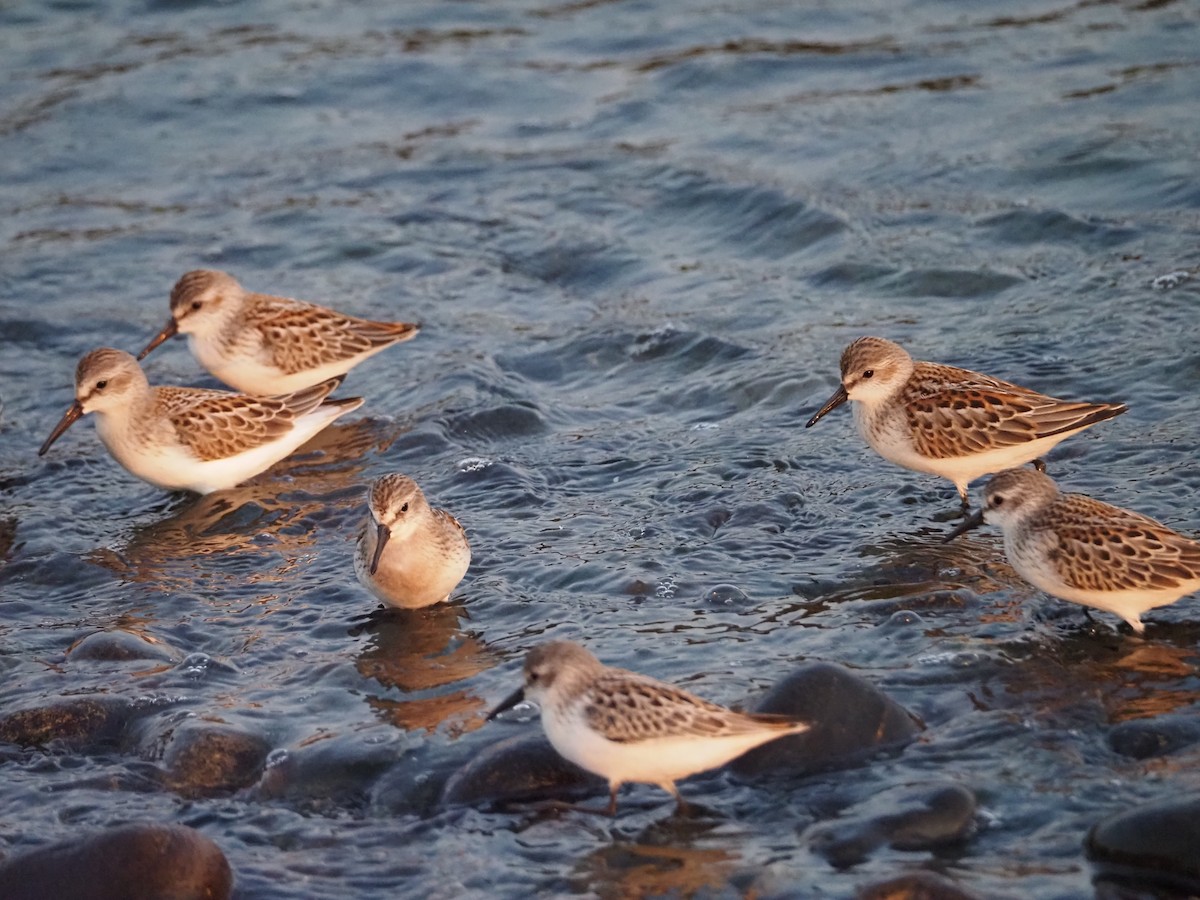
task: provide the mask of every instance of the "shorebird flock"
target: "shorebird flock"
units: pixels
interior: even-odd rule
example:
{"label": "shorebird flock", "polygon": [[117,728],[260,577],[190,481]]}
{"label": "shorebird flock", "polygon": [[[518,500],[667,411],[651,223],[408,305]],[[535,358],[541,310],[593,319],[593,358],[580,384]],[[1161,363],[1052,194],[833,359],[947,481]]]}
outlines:
{"label": "shorebird flock", "polygon": [[[1078,494],[1062,493],[1044,469],[1040,458],[1061,441],[1127,411],[1122,403],[1065,401],[978,372],[914,359],[900,345],[880,337],[862,337],[849,344],[841,355],[840,385],[806,424],[808,428],[848,401],[860,436],[880,456],[905,468],[946,478],[957,487],[965,518],[946,540],[987,522],[1001,527],[1007,561],[1029,583],[1054,597],[1115,614],[1141,635],[1143,614],[1200,590],[1200,543],[1146,516]],[[181,276],[170,295],[170,319],[137,356],[112,348],[93,349],[76,366],[74,400],[38,451],[42,456],[78,418],[94,413],[97,434],[110,455],[131,474],[162,489],[208,493],[233,487],[265,471],[342,416],[361,407],[362,397],[331,398],[353,366],[420,333],[417,323],[368,321],[298,300],[247,291],[227,273],[200,269]],[[612,815],[622,783],[658,784],[681,804],[676,780],[715,768],[768,741],[803,733],[810,724],[776,716],[738,713],[649,677],[606,666],[578,643],[553,641],[530,648],[524,662],[524,686],[490,712],[489,719],[526,700],[538,704],[545,734],[561,756],[608,780]],[[431,506],[413,479],[395,472],[378,478],[367,490],[365,520],[354,557],[355,574],[364,587],[387,606],[414,609],[447,601],[468,571],[472,553],[463,527],[452,514]],[[234,391],[150,385],[138,361],[175,335],[185,335],[196,361]],[[987,475],[982,507],[969,517],[969,483]]]}

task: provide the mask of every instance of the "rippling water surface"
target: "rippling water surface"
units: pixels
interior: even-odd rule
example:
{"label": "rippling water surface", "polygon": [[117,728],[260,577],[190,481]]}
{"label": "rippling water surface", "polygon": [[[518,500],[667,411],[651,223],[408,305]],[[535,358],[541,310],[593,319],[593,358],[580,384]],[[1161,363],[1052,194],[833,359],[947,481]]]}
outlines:
{"label": "rippling water surface", "polygon": [[[834,388],[840,347],[865,332],[890,336],[923,357],[978,368],[1064,396],[1129,402],[1131,412],[1061,446],[1048,461],[1062,483],[1200,532],[1196,386],[1200,371],[1199,9],[1185,2],[848,3],[115,2],[76,1],[0,8],[0,182],[4,183],[0,280],[0,702],[7,711],[87,695],[139,703],[142,737],[87,752],[56,745],[1,753],[0,842],[8,853],[130,820],[189,823],[221,845],[245,898],[698,893],[850,897],[864,883],[928,867],[990,896],[1078,897],[1093,891],[1081,841],[1094,821],[1138,803],[1199,788],[1197,749],[1139,762],[1111,750],[1110,729],[1127,720],[1196,712],[1200,606],[1194,597],[1155,614],[1145,642],[1087,625],[1079,609],[1037,594],[1004,565],[995,533],[941,545],[957,500],[949,483],[896,469],[864,449],[843,409],[807,432],[802,424]],[[805,660],[837,661],[876,683],[925,722],[922,738],[897,756],[771,789],[716,777],[684,787],[715,819],[677,821],[654,788],[631,788],[616,822],[438,807],[437,790],[450,770],[514,729],[481,718],[515,683],[523,650],[550,636],[583,640],[605,661],[678,682],[723,703],[745,703]],[[34,452],[69,403],[75,360],[97,345],[137,350],[163,323],[173,280],[199,266],[228,270],[250,288],[326,302],[359,316],[421,320],[421,336],[355,369],[344,389],[369,401],[302,453],[240,489],[200,499],[166,495],[129,477],[110,460],[85,419],[39,461]],[[350,560],[369,479],[398,469],[464,522],[476,555],[451,605],[413,616],[382,615],[354,579]],[[938,854],[881,848],[858,866],[838,870],[813,851],[811,827],[884,790],[936,778],[968,786],[981,803],[975,836]],[[161,782],[148,734],[199,720],[255,734],[269,753],[249,788],[199,793]],[[162,658],[107,662],[72,652],[76,642],[106,629],[141,636]],[[213,384],[177,341],[146,361],[155,383]]]}

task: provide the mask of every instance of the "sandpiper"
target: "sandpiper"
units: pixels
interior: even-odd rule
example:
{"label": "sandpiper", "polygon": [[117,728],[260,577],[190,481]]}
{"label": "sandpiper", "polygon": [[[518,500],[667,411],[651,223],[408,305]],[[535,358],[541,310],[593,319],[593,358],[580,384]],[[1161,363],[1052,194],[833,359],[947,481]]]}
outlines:
{"label": "sandpiper", "polygon": [[947,541],[987,521],[1002,527],[1006,556],[1015,570],[1030,583],[1052,596],[1119,615],[1139,634],[1143,633],[1142,613],[1169,604],[1200,589],[1200,543],[1148,517],[1077,493],[1062,493],[1050,476],[1034,469],[1020,468],[998,472],[984,487],[984,506],[951,532]]}
{"label": "sandpiper", "polygon": [[527,698],[540,706],[542,725],[551,744],[564,758],[609,780],[610,798],[606,814],[615,815],[618,789],[625,782],[657,784],[684,806],[674,781],[717,767],[768,741],[807,730],[809,725],[783,716],[743,714],[715,704],[680,689],[633,672],[605,666],[584,647],[569,641],[552,641],[529,650],[524,663],[524,685],[497,706],[488,716],[489,720]]}
{"label": "sandpiper", "polygon": [[930,362],[915,361],[900,345],[879,337],[862,337],[847,345],[841,357],[841,385],[805,426],[810,427],[847,400],[854,401],[855,424],[865,441],[885,459],[907,468],[944,477],[955,484],[964,508],[969,506],[967,486],[973,479],[1036,459],[1069,436],[1126,411],[1125,404],[1064,401],[972,371]]}
{"label": "sandpiper", "polygon": [[266,396],[291,393],[341,375],[368,358],[394,344],[413,338],[421,327],[416,323],[371,321],[348,316],[322,306],[293,299],[246,291],[233,277],[219,270],[194,270],[183,275],[174,286],[170,299],[171,319],[138,355],[139,361],[166,340],[178,334],[188,334],[189,349],[205,369],[220,380],[243,393]]}
{"label": "sandpiper", "polygon": [[111,456],[130,473],[151,484],[170,490],[189,490],[204,494],[238,485],[283,459],[338,417],[361,406],[362,398],[326,399],[342,379],[333,377],[318,385],[280,397],[254,397],[222,391],[181,387],[151,387],[138,362],[127,352],[103,347],[87,354],[78,363],[75,379],[75,400],[37,453],[41,456],[81,416],[96,412],[96,431]]}
{"label": "sandpiper", "polygon": [[368,495],[368,517],[357,545],[354,561],[357,578],[372,594],[389,606],[414,609],[445,601],[464,576],[469,566],[471,553],[463,527],[456,518],[444,510],[431,507],[420,488],[412,479],[401,474],[388,474],[379,478],[371,485]]}

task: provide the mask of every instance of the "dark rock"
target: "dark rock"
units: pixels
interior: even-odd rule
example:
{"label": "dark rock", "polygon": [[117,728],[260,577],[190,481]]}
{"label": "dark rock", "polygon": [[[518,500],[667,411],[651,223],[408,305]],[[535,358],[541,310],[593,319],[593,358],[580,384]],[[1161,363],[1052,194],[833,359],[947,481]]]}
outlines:
{"label": "dark rock", "polygon": [[0,718],[0,741],[27,746],[41,746],[56,741],[64,742],[74,749],[83,750],[106,744],[115,744],[135,710],[133,703],[121,698],[102,696],[91,696],[65,699],[45,705],[9,713]]}
{"label": "dark rock", "polygon": [[878,847],[886,844],[897,850],[920,851],[960,842],[973,832],[977,805],[973,793],[957,784],[907,786],[885,791],[833,822],[818,825],[810,830],[809,841],[811,848],[836,867],[843,868],[861,863]]}
{"label": "dark rock", "polygon": [[229,863],[215,843],[193,829],[179,825],[135,824],[119,827],[55,845],[36,849],[0,864],[0,897],[10,900],[218,900],[230,898],[232,879]]}
{"label": "dark rock", "polygon": [[539,729],[534,733],[524,733],[487,747],[448,779],[442,792],[442,803],[448,805],[560,798],[566,793],[584,795],[608,791],[606,782],[562,758]]}
{"label": "dark rock", "polygon": [[1160,802],[1143,805],[1111,816],[1095,824],[1084,841],[1088,856],[1096,862],[1121,867],[1124,873],[1134,872],[1141,880],[1148,882],[1170,882],[1189,891],[1200,891],[1200,802],[1200,794],[1191,794]]}
{"label": "dark rock", "polygon": [[182,796],[192,798],[227,794],[253,784],[258,778],[271,745],[264,738],[230,726],[189,718],[171,731],[163,756],[167,785]]}
{"label": "dark rock", "polygon": [[74,660],[122,661],[133,660],[154,660],[174,663],[182,659],[182,654],[173,648],[156,642],[139,635],[120,630],[93,632],[73,644],[67,654]]}
{"label": "dark rock", "polygon": [[778,682],[757,706],[757,712],[783,714],[811,723],[809,731],[776,740],[748,752],[733,762],[730,767],[742,776],[781,771],[803,774],[851,767],[878,750],[898,747],[910,741],[921,729],[919,722],[902,707],[864,679],[839,666],[827,663],[815,663],[803,667]]}
{"label": "dark rock", "polygon": [[394,744],[366,742],[360,735],[351,734],[293,749],[273,751],[267,758],[265,768],[254,792],[259,799],[283,799],[317,809],[335,809],[363,802],[375,780],[397,761],[398,751]]}
{"label": "dark rock", "polygon": [[1108,744],[1115,753],[1136,759],[1144,759],[1168,754],[1200,741],[1200,723],[1193,717],[1171,715],[1122,722],[1110,729],[1108,736]]}
{"label": "dark rock", "polygon": [[947,879],[928,871],[911,872],[886,881],[861,887],[856,894],[857,900],[982,900],[981,896],[965,889]]}

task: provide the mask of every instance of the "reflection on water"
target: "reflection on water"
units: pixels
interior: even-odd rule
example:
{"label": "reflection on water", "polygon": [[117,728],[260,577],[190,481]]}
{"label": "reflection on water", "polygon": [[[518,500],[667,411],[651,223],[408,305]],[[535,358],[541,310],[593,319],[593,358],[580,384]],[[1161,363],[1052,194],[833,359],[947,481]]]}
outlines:
{"label": "reflection on water", "polygon": [[363,471],[370,456],[387,448],[395,435],[382,436],[377,423],[365,419],[328,427],[292,455],[246,484],[202,496],[186,495],[175,506],[176,511],[165,520],[137,526],[121,551],[101,547],[88,554],[89,561],[115,572],[124,580],[157,585],[166,590],[195,587],[198,577],[214,574],[202,572],[204,557],[249,555],[280,561],[247,577],[239,572],[225,576],[258,584],[278,584],[286,581],[299,558],[313,553],[323,539],[318,524],[329,519],[332,510],[353,508],[363,505],[359,488],[366,480]]}
{"label": "reflection on water", "polygon": [[576,864],[576,875],[571,879],[575,890],[584,892],[593,891],[602,896],[641,898],[671,896],[690,897],[725,888],[730,876],[742,861],[738,855],[730,850],[727,824],[718,819],[706,819],[693,812],[674,815],[653,824],[634,842],[617,839],[603,843]]}
{"label": "reflection on water", "polygon": [[351,633],[366,633],[370,637],[354,662],[360,674],[407,696],[399,700],[389,696],[369,696],[366,701],[383,719],[402,729],[434,731],[445,725],[454,736],[482,726],[488,702],[465,687],[448,692],[436,691],[440,687],[462,683],[499,662],[479,639],[460,630],[460,620],[465,612],[456,604],[437,604],[420,609],[379,609]]}

